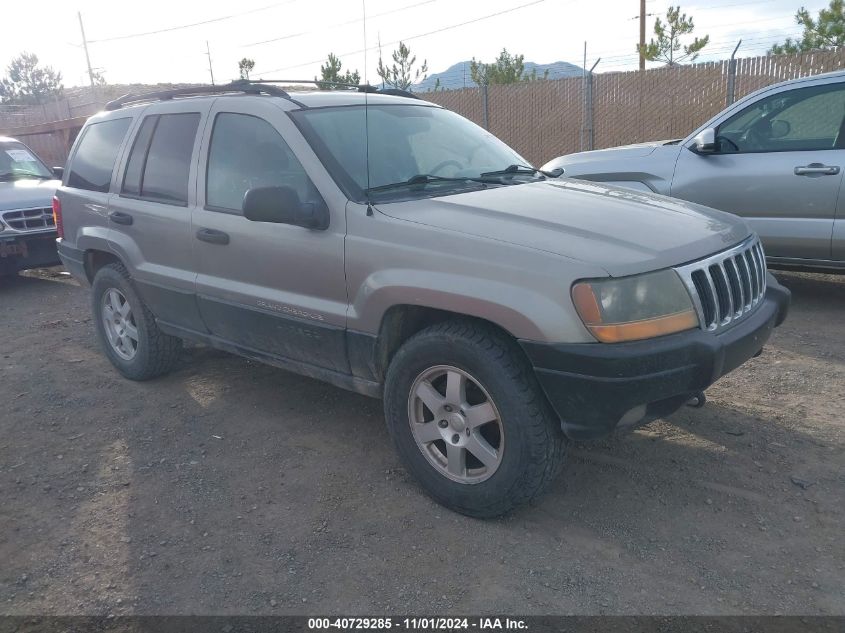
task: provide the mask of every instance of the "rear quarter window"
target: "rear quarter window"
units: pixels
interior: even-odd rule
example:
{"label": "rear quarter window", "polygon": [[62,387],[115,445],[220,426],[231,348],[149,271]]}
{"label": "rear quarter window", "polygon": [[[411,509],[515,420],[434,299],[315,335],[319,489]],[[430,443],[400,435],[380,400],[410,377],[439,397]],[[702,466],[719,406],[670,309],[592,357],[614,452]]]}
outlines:
{"label": "rear quarter window", "polygon": [[69,187],[100,192],[108,192],[113,170],[118,153],[131,122],[129,117],[93,123],[86,127],[77,149],[69,167],[70,171],[67,182]]}

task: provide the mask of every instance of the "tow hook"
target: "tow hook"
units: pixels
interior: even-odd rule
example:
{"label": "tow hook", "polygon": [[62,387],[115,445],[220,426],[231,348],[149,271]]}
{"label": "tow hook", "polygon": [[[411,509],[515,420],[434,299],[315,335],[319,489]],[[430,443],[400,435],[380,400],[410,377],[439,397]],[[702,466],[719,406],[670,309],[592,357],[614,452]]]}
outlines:
{"label": "tow hook", "polygon": [[686,404],[690,407],[695,408],[701,408],[705,406],[706,402],[706,398],[705,393],[701,391],[688,400]]}

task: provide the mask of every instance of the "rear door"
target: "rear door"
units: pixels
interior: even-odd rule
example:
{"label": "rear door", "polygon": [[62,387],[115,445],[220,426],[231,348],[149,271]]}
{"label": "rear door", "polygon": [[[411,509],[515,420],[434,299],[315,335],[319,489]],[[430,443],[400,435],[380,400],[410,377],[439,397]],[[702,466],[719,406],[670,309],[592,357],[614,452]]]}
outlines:
{"label": "rear door", "polygon": [[[220,98],[214,103],[205,137],[200,169],[199,203],[193,212],[193,241],[197,267],[197,297],[203,320],[213,334],[246,350],[349,374],[345,343],[347,297],[344,272],[345,200],[284,111],[270,99]],[[248,221],[242,214],[242,200],[248,188],[286,185],[294,189],[302,202],[324,201],[330,210],[330,224],[326,230],[313,230],[291,225]]]}
{"label": "rear door", "polygon": [[202,331],[203,327],[196,304],[194,283],[195,273],[192,259],[191,208],[196,204],[197,150],[211,100],[184,100],[151,105],[145,109],[135,125],[132,141],[121,162],[118,186],[119,193],[110,200],[108,215],[112,248],[129,267],[137,288],[157,318],[172,325]]}
{"label": "rear door", "polygon": [[744,108],[727,116],[716,128],[718,151],[714,154],[698,154],[687,147],[679,155],[670,195],[737,214],[747,219],[763,240],[767,256],[790,259],[828,260],[831,256],[831,237],[838,196],[845,166],[845,83],[827,83],[767,93]]}

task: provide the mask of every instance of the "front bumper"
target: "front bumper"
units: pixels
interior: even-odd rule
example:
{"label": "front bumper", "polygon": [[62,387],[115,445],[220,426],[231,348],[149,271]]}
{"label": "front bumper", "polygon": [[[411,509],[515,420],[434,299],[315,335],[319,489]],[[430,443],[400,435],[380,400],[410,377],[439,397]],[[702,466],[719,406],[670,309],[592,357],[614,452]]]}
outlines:
{"label": "front bumper", "polygon": [[4,234],[0,232],[0,270],[7,272],[15,272],[32,268],[56,265],[60,263],[56,248],[56,233],[37,233],[33,234],[9,233]]}
{"label": "front bumper", "polygon": [[697,393],[760,352],[774,328],[784,321],[789,307],[790,292],[768,274],[766,295],[756,310],[734,326],[716,334],[698,329],[649,340],[612,344],[547,344],[519,341],[533,365],[540,384],[560,419],[564,433],[572,439],[580,440],[600,438],[620,426],[632,426],[671,414]]}

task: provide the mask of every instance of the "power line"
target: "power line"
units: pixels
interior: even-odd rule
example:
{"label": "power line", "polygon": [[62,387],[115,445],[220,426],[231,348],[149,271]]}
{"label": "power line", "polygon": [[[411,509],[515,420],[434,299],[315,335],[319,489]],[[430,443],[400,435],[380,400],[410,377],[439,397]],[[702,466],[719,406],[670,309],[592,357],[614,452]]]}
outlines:
{"label": "power line", "polygon": [[[729,47],[729,50],[733,50],[733,47],[738,39],[742,38],[744,43],[762,40],[777,40],[800,35],[800,33],[795,30],[801,27],[789,27],[782,29],[775,29],[768,35],[757,37],[749,37],[742,34],[727,39],[714,41],[709,43],[707,48],[703,49],[701,55],[707,55],[716,52],[720,52],[719,47]],[[623,49],[615,49],[613,50],[598,51],[594,55],[601,58],[605,61],[610,61],[621,58],[626,58],[639,57],[635,50]],[[564,55],[564,58],[575,58],[576,53]],[[748,47],[743,46],[743,51]]]}
{"label": "power line", "polygon": [[[440,28],[432,31],[403,38],[381,44],[388,46],[425,37],[464,26],[509,13],[545,2],[545,0],[535,0],[527,3],[460,23]],[[323,58],[295,65],[270,70],[262,72],[259,76],[303,67],[323,62],[324,58]],[[376,50],[380,46],[373,46],[353,51],[348,51],[338,55],[343,56],[358,54],[367,51]]]}
{"label": "power line", "polygon": [[751,5],[762,4],[769,4],[772,0],[749,0],[751,1],[735,3],[719,5],[709,5],[705,7],[696,8],[695,10],[696,12],[718,9],[730,8],[734,7]]}
{"label": "power line", "polygon": [[[317,28],[312,30],[295,33],[270,39],[241,45],[243,47],[249,47],[285,40],[291,39],[316,32]],[[423,0],[423,1],[368,16],[367,19],[371,19],[388,15],[411,9],[438,1],[439,0]],[[362,22],[365,18],[356,18],[356,19],[334,24],[326,27],[320,27],[320,31],[349,25]]]}
{"label": "power line", "polygon": [[[747,53],[770,48],[771,44],[781,40],[788,36],[793,35],[791,32],[777,35],[773,34],[757,37],[742,37],[743,45],[740,53]],[[603,64],[621,68],[637,66],[638,54],[634,52],[621,54],[619,50],[607,52],[598,52],[593,56],[602,58]],[[737,43],[735,39],[717,41],[702,52],[702,56],[731,52]],[[450,72],[434,73],[441,81],[447,81],[461,77],[462,70],[458,69]]]}
{"label": "power line", "polygon": [[89,40],[88,43],[100,43],[141,37],[174,31],[223,21],[242,16],[252,14],[295,2],[297,0],[285,0],[285,1],[234,14],[219,17],[193,23],[144,32],[99,39]]}

